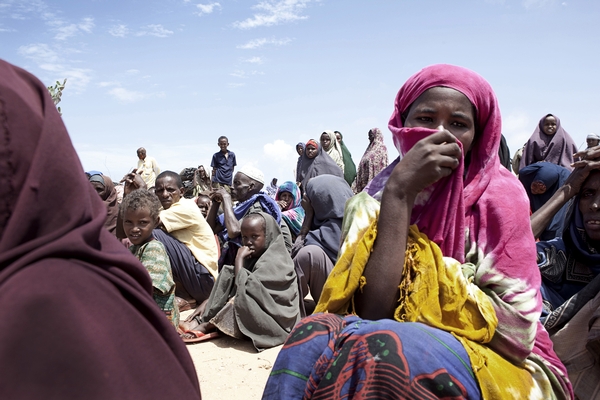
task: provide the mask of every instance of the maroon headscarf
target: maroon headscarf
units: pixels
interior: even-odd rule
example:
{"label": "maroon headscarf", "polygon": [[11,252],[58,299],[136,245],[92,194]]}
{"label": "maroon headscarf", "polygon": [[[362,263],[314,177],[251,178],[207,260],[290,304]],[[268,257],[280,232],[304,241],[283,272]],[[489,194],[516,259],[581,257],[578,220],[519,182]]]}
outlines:
{"label": "maroon headscarf", "polygon": [[[6,398],[79,398],[94,399],[127,398],[161,399],[170,398],[200,398],[198,379],[191,359],[181,339],[151,298],[152,282],[146,270],[103,226],[106,216],[104,204],[87,180],[63,123],[45,86],[28,72],[0,60],[0,305],[0,362],[2,373],[0,392]],[[57,178],[69,183],[58,187]]]}
{"label": "maroon headscarf", "polygon": [[[539,122],[534,132],[524,147],[519,168],[519,170],[527,166],[540,161],[546,161],[566,168],[570,171],[574,170],[571,165],[574,161],[573,154],[577,152],[578,148],[575,142],[571,137],[562,127],[559,118],[552,114],[546,114]],[[552,135],[548,135],[542,130],[545,119],[549,116],[553,116],[557,122],[557,131]]]}

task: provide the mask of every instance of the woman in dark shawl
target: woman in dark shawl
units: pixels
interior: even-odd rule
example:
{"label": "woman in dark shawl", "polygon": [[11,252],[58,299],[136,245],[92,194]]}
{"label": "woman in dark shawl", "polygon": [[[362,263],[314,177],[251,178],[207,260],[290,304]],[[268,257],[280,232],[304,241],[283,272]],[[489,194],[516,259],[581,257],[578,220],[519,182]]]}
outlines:
{"label": "woman in dark shawl", "polygon": [[117,192],[110,177],[97,173],[89,174],[88,172],[90,182],[100,197],[104,202],[107,208],[107,217],[104,224],[105,228],[116,236],[117,219],[119,211],[119,205],[117,201]]}
{"label": "woman in dark shawl", "polygon": [[[309,288],[311,295],[315,302],[319,299],[323,286],[337,259],[340,245],[342,220],[346,201],[354,195],[344,178],[330,175],[321,175],[310,180],[305,189],[305,195],[302,201],[302,205],[305,210],[305,218],[299,235],[292,250],[292,254],[300,288],[300,295],[302,300],[308,294]],[[301,307],[302,316],[306,315],[303,301]]]}
{"label": "woman in dark shawl", "polygon": [[351,155],[343,140],[343,136],[340,131],[335,131],[336,138],[341,148],[344,165],[344,178],[348,184],[348,185],[352,185],[356,177],[356,167]]}
{"label": "woman in dark shawl", "polygon": [[[298,176],[301,189],[304,193],[308,180],[317,176],[327,174],[337,176],[343,178],[343,173],[339,166],[335,162],[322,148],[315,140],[311,139],[306,144],[302,157],[300,168],[300,172]],[[311,152],[308,147],[313,147],[311,148],[316,151]]]}
{"label": "woman in dark shawl", "polygon": [[[539,162],[528,166],[522,169],[519,174],[518,178],[523,185],[527,193],[529,200],[532,214],[542,207],[566,181],[570,173],[566,168],[549,162]],[[540,235],[536,235],[536,239],[545,240],[550,240],[556,237],[560,237],[563,231],[566,212],[569,204],[565,204],[555,215],[549,225]]]}
{"label": "woman in dark shawl", "polygon": [[373,178],[388,166],[388,152],[384,142],[383,134],[379,128],[372,128],[368,133],[368,137],[370,142],[364,154],[359,163],[354,191],[357,193],[361,192]]}
{"label": "woman in dark shawl", "polygon": [[[57,399],[74,398],[97,399],[131,399],[200,398],[199,384],[192,360],[176,332],[153,301],[151,278],[138,260],[103,227],[106,216],[106,208],[88,181],[62,121],[44,84],[27,72],[0,60],[0,236],[0,362],[2,366],[1,394],[8,399],[30,398]],[[69,183],[57,190],[56,176]]]}
{"label": "woman in dark shawl", "polygon": [[[211,330],[218,329],[231,337],[251,339],[255,347],[259,351],[282,344],[295,324],[300,320],[297,280],[292,261],[285,245],[279,225],[271,215],[261,212],[247,214],[242,223],[242,233],[244,246],[240,248],[234,265],[225,265],[219,274],[213,290],[205,305],[200,306],[205,308],[201,316],[195,317],[186,324],[187,335],[198,336],[198,340],[202,340],[205,334]],[[256,233],[264,240],[260,243],[255,238]],[[183,341],[194,342],[196,338],[188,339]]]}
{"label": "woman in dark shawl", "polygon": [[538,263],[542,278],[541,292],[544,302],[544,310],[542,320],[552,339],[555,351],[565,365],[574,388],[575,395],[581,399],[597,398],[600,393],[600,383],[597,378],[600,373],[600,366],[597,361],[600,357],[600,239],[598,224],[600,217],[600,171],[597,170],[599,163],[584,155],[567,181],[540,212],[548,209],[552,211],[566,206],[573,199],[571,211],[562,237],[537,243]]}
{"label": "woman in dark shawl", "polygon": [[296,146],[296,150],[299,156],[297,160],[297,163],[295,171],[296,178],[296,182],[298,185],[301,181],[300,176],[301,167],[302,157],[304,151],[305,145],[303,142],[299,142]]}
{"label": "woman in dark shawl", "polygon": [[570,171],[574,168],[570,165],[574,162],[573,156],[578,150],[577,145],[571,137],[562,127],[559,118],[551,114],[547,114],[540,121],[534,132],[526,144],[523,151],[519,167],[519,170],[531,164],[541,161],[547,161],[565,167]]}

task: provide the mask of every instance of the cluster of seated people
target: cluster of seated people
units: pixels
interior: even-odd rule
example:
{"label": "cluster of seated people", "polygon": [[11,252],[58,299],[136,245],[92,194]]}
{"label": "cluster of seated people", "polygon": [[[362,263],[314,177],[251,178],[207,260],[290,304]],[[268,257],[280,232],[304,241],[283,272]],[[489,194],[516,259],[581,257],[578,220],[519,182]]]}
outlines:
{"label": "cluster of seated people", "polygon": [[[16,330],[0,330],[2,355],[19,353],[4,373],[11,382],[26,382],[34,394],[45,395],[58,375],[48,374],[40,366],[32,373],[27,360],[35,356],[39,366],[73,356],[73,375],[81,378],[70,390],[106,398],[174,395],[199,398],[198,380],[183,342],[199,342],[222,334],[251,341],[258,351],[283,344],[266,385],[262,398],[533,398],[554,399],[597,398],[600,327],[600,146],[579,151],[566,143],[559,158],[572,157],[565,165],[529,155],[552,153],[552,136],[561,133],[559,119],[549,114],[540,121],[537,144],[525,145],[518,178],[501,163],[501,116],[496,96],[486,79],[465,68],[443,64],[426,67],[408,79],[397,95],[389,126],[400,156],[365,180],[344,175],[345,159],[328,153],[337,141],[335,131],[303,144],[295,181],[281,184],[272,198],[264,189],[264,173],[248,165],[236,171],[231,189],[199,187],[210,180],[206,171],[197,171],[187,187],[177,172],[163,171],[151,189],[137,174],[126,175],[120,207],[111,180],[93,170],[85,176],[62,123],[41,83],[23,70],[1,62],[0,113],[10,116],[0,151],[9,157],[0,163],[0,177],[7,185],[0,210],[0,293],[5,305],[2,320],[23,333],[34,322],[52,331],[40,339],[11,334]],[[66,193],[54,190],[48,177],[58,173],[73,182]],[[380,149],[377,128],[369,131],[370,148]],[[27,305],[40,303],[39,292],[46,302],[56,296],[59,300],[42,309]],[[92,363],[110,370],[109,378],[89,370]],[[37,205],[41,195],[56,211],[49,214]],[[92,354],[83,362],[76,356],[84,349]],[[180,372],[158,380],[166,368]],[[139,378],[132,382],[126,378],[134,368]],[[56,349],[39,356],[40,347]],[[184,321],[179,312],[193,310]],[[93,326],[87,314],[94,307]],[[130,244],[129,251],[114,236]],[[25,284],[37,290],[19,290]]]}

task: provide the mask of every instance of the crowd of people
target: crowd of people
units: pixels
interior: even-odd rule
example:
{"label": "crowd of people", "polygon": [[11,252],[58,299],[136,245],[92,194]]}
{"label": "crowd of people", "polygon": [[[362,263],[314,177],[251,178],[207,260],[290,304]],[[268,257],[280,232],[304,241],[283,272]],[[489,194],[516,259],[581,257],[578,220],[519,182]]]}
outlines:
{"label": "crowd of people", "polygon": [[[579,151],[557,116],[548,113],[541,119],[528,142],[511,157],[501,132],[501,115],[493,88],[475,72],[453,65],[434,65],[417,72],[400,88],[388,126],[400,156],[390,163],[380,128],[368,130],[369,145],[356,164],[339,131],[329,130],[296,145],[298,159],[293,181],[265,180],[264,172],[248,164],[239,167],[227,137],[221,136],[210,165],[178,171],[161,171],[156,160],[139,147],[137,168],[117,182],[98,171],[83,171],[60,118],[42,84],[27,72],[0,60],[0,116],[3,120],[0,165],[2,200],[0,211],[0,296],[4,303],[1,358],[13,357],[5,373],[12,395],[26,385],[32,395],[75,393],[88,398],[163,397],[167,395],[200,398],[200,388],[185,344],[198,343],[224,335],[252,342],[257,351],[283,344],[262,398],[506,398],[583,399],[600,397],[600,171],[600,136],[589,134],[587,149]],[[69,360],[68,383],[76,376],[77,385],[67,387],[64,373],[48,373],[59,360]],[[59,174],[70,179],[69,191],[52,191],[49,177]],[[36,340],[21,335],[34,324],[52,332]],[[31,373],[29,359],[35,356],[41,366]],[[40,198],[54,207],[50,214],[39,205]],[[126,370],[135,370],[138,378],[133,380]]]}

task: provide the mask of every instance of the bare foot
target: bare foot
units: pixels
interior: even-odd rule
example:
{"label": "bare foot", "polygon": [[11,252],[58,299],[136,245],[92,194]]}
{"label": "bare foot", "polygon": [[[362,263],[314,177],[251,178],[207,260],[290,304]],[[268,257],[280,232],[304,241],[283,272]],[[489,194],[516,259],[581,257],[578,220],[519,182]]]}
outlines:
{"label": "bare foot", "polygon": [[182,324],[187,324],[184,322],[180,324],[180,328],[185,331],[184,332],[184,333],[180,335],[182,339],[191,339],[198,336],[191,333],[187,333],[190,331],[200,332],[204,334],[211,332],[216,330],[216,327],[212,324],[208,322],[204,322],[196,325],[194,328],[190,329],[185,329]]}

